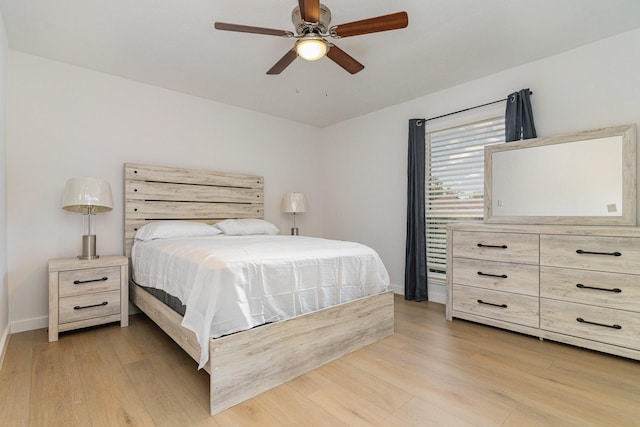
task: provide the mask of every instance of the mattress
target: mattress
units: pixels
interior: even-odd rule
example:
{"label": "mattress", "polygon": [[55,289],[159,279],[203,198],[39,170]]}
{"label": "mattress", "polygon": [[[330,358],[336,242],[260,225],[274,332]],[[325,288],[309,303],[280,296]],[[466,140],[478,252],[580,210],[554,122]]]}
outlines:
{"label": "mattress", "polygon": [[156,299],[162,302],[162,303],[170,308],[181,316],[184,316],[186,310],[186,306],[176,297],[171,295],[160,289],[141,286],[141,288],[150,294]]}
{"label": "mattress", "polygon": [[266,235],[236,236],[220,235],[208,237],[159,239],[135,242],[132,250],[133,280],[142,286],[159,289],[179,299],[186,306],[182,325],[195,333],[202,349],[198,367],[203,368],[208,359],[208,340],[244,330],[267,323],[278,321],[385,291],[389,288],[389,276],[378,255],[373,249],[358,243],[299,236]]}

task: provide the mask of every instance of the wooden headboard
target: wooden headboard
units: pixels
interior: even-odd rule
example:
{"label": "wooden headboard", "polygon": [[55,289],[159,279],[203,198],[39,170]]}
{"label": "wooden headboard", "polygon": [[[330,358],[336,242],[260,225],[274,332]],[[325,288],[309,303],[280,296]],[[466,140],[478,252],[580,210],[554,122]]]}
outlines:
{"label": "wooden headboard", "polygon": [[264,180],[262,176],[217,172],[189,169],[124,163],[124,254],[129,257],[135,234],[138,228],[149,222],[163,220],[188,220],[204,222],[212,224],[224,219],[235,218],[263,218]]}

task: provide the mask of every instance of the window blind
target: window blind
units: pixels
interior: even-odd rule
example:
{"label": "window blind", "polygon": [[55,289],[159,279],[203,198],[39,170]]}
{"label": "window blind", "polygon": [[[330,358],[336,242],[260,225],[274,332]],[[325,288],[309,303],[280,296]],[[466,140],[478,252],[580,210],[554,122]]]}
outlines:
{"label": "window blind", "polygon": [[484,164],[484,146],[505,142],[505,121],[503,116],[436,131],[426,133],[426,163],[427,167],[425,191],[427,258],[427,265],[430,280],[444,283],[446,276],[446,225],[451,222],[468,221],[479,221],[483,220]]}

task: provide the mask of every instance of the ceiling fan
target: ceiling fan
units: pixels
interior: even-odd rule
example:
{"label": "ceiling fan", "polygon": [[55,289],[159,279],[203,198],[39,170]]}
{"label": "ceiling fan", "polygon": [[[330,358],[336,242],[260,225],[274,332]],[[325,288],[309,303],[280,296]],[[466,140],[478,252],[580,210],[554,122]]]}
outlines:
{"label": "ceiling fan", "polygon": [[292,10],[292,20],[295,28],[295,32],[283,30],[216,22],[214,27],[219,30],[270,35],[297,39],[294,47],[285,54],[266,74],[272,75],[279,74],[299,56],[311,61],[319,59],[326,55],[330,59],[350,73],[354,74],[364,69],[363,65],[332,43],[327,41],[327,37],[340,38],[405,28],[408,24],[408,16],[405,11],[328,27],[332,18],[330,10],[318,0],[299,0],[299,5]]}

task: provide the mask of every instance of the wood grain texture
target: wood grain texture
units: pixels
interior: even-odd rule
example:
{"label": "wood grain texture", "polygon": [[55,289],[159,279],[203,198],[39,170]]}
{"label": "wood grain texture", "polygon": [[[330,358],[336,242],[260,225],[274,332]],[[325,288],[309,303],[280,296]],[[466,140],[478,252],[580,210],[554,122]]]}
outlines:
{"label": "wood grain texture", "polygon": [[125,196],[131,200],[144,200],[143,197],[147,200],[163,200],[184,201],[184,193],[188,193],[190,201],[205,203],[262,203],[263,191],[262,186],[249,188],[218,186],[215,191],[211,191],[211,186],[205,185],[195,185],[165,182],[132,181],[126,181]]}
{"label": "wood grain texture", "polygon": [[[115,266],[111,267],[107,267],[79,270],[61,271],[59,274],[59,296],[63,298],[91,293],[120,290],[120,277],[121,271],[120,266]],[[78,281],[83,283],[73,283]]]}
{"label": "wood grain texture", "polygon": [[601,237],[605,236],[616,237],[640,237],[640,227],[618,226],[614,227],[608,226],[582,226],[560,225],[532,225],[510,224],[489,224],[481,222],[461,222],[448,225],[448,229],[454,229],[458,231],[473,232],[508,233],[531,234],[563,235],[568,236],[597,236]]}
{"label": "wood grain texture", "polygon": [[149,222],[163,220],[190,220],[213,224],[221,220],[232,218],[264,218],[264,178],[256,175],[218,172],[137,164],[125,163],[124,168],[125,213],[124,218],[124,254],[129,257],[136,230]]}
{"label": "wood grain texture", "polygon": [[211,413],[215,414],[302,374],[336,359],[342,356],[393,334],[393,292],[386,292],[302,315],[285,321],[264,325],[238,334],[234,334],[210,341],[211,397]]}
{"label": "wood grain texture", "polygon": [[[390,426],[564,426],[637,426],[640,374],[636,361],[578,348],[464,321],[448,322],[444,319],[444,305],[426,302],[416,303],[395,296],[395,334],[370,345],[211,417],[207,395],[209,375],[196,369],[196,363],[152,322],[142,314],[131,316],[130,328],[109,325],[63,335],[58,343],[48,344],[45,329],[11,335],[4,366],[0,372],[0,426],[70,426],[72,422],[66,401],[72,395],[78,411],[89,415],[79,425],[90,427],[112,425],[276,426],[362,426],[380,424],[365,412],[369,408]],[[55,368],[42,368],[42,350],[48,350],[47,361],[55,364]],[[77,373],[65,377],[75,363]],[[56,388],[42,388],[56,384]]]}
{"label": "wood grain texture", "polygon": [[[524,234],[481,232],[474,232],[458,231],[453,236],[453,247],[457,257],[463,257],[481,260],[498,261],[538,265],[539,261],[538,254],[539,240],[537,235],[533,234]],[[497,247],[487,247],[485,246],[499,246]]]}
{"label": "wood grain texture", "polygon": [[181,168],[130,163],[125,163],[125,181],[146,181],[163,183],[176,183],[226,187],[261,188],[264,184],[264,180],[262,176],[255,175],[212,171],[187,168]]}
{"label": "wood grain texture", "polygon": [[76,258],[69,258],[53,259],[49,260],[49,272],[55,272],[90,269],[117,266],[125,266],[129,263],[126,257],[117,255],[103,255],[98,258],[87,260],[83,260]]}
{"label": "wood grain texture", "polygon": [[453,289],[454,295],[453,310],[460,312],[465,312],[506,322],[518,324],[534,328],[539,328],[539,298],[531,296],[506,292],[483,289],[468,286],[458,285],[454,285]]}
{"label": "wood grain texture", "polygon": [[[540,266],[540,293],[541,297],[579,303],[630,311],[640,313],[640,280],[637,275],[602,272]],[[580,288],[579,284],[585,286]],[[612,291],[616,289],[620,292]]]}
{"label": "wood grain texture", "polygon": [[59,316],[58,312],[59,296],[59,290],[58,281],[59,273],[56,271],[50,271],[48,275],[48,305],[49,309],[48,322],[49,325],[48,330],[48,338],[50,342],[57,341],[59,332]]}
{"label": "wood grain texture", "polygon": [[59,309],[59,321],[61,324],[95,318],[120,314],[120,290],[114,291],[85,294],[60,299]]}
{"label": "wood grain texture", "polygon": [[[573,236],[551,235],[540,235],[540,261],[541,265],[613,272],[620,272],[632,274],[640,274],[640,238],[631,238],[600,236]],[[578,254],[578,250],[608,254],[619,252],[620,256],[596,254]]]}
{"label": "wood grain texture", "polygon": [[539,296],[539,268],[535,265],[510,263],[460,258],[453,258],[453,284],[472,285],[476,287],[534,296]]}
{"label": "wood grain texture", "polygon": [[[540,327],[544,330],[555,332],[599,342],[637,350],[640,346],[640,317],[638,313],[599,307],[583,304],[579,304],[542,298],[540,302],[541,320]],[[583,318],[584,322],[576,321]],[[619,329],[612,328],[615,324]]]}
{"label": "wood grain texture", "polygon": [[82,403],[84,399],[84,388],[78,364],[78,357],[73,350],[73,343],[69,340],[63,340],[56,343],[39,343],[33,347],[33,361],[31,367],[31,390],[29,416],[29,425],[38,426],[51,425],[51,419],[66,420],[67,425],[83,425],[91,417],[88,408]]}

